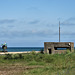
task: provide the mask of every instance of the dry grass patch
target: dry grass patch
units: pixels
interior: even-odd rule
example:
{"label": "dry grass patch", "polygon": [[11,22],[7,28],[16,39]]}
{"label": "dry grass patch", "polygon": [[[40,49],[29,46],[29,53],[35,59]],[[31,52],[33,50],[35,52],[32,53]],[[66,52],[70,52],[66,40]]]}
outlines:
{"label": "dry grass patch", "polygon": [[13,65],[10,65],[6,66],[1,66],[0,69],[0,75],[20,75],[24,72],[28,72],[26,71],[29,70],[37,68],[42,68],[44,66],[25,66],[17,65],[11,66]]}

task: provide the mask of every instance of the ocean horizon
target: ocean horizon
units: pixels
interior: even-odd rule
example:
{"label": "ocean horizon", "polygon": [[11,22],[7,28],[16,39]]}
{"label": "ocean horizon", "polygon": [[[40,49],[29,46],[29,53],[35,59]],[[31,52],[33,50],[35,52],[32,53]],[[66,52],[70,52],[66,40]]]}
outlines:
{"label": "ocean horizon", "polygon": [[[7,47],[7,49],[5,49],[9,52],[18,52],[31,51],[39,51],[44,50],[44,47]],[[2,50],[1,46],[0,49],[1,50]]]}
{"label": "ocean horizon", "polygon": [[[31,51],[39,51],[44,50],[44,47],[7,47],[6,51],[7,50],[9,52],[18,52]],[[0,46],[0,51],[2,51],[2,48]],[[75,50],[75,47],[74,48]]]}

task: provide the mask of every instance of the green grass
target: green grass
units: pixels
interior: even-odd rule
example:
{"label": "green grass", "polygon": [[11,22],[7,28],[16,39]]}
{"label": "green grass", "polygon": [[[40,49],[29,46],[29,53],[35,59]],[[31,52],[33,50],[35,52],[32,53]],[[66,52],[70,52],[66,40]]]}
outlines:
{"label": "green grass", "polygon": [[[0,55],[0,66],[3,66],[1,67],[6,67],[6,71],[7,70],[11,67],[11,68],[15,66],[16,66],[17,69],[19,68],[20,69],[20,67],[23,69],[20,70],[19,71],[17,70],[15,71],[17,72],[18,71],[19,72],[19,75],[74,75],[75,73],[75,53],[60,54],[49,54],[51,55],[45,54],[39,54],[41,53],[36,54],[35,52],[31,52],[30,54],[16,54],[12,55],[10,54],[4,55]],[[9,71],[13,71],[14,74],[14,75],[18,75],[17,74],[16,72],[15,74],[14,70],[11,70]],[[26,66],[30,68],[25,69]],[[0,68],[1,69],[3,68],[0,67]],[[7,68],[6,66],[7,64]]]}

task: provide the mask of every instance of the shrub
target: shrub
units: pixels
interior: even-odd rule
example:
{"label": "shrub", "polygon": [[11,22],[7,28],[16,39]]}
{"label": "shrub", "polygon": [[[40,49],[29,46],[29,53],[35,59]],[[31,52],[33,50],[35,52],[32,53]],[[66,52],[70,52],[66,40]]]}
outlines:
{"label": "shrub", "polygon": [[15,54],[13,58],[14,59],[24,59],[24,56],[21,54]]}
{"label": "shrub", "polygon": [[21,54],[19,54],[19,57],[20,59],[24,59],[24,56]]}
{"label": "shrub", "polygon": [[41,49],[40,53],[43,54],[44,54],[43,49]]}
{"label": "shrub", "polygon": [[66,54],[67,54],[71,53],[69,49],[67,49]]}
{"label": "shrub", "polygon": [[48,63],[50,63],[54,61],[54,59],[52,55],[48,55],[46,54],[44,58],[44,61]]}
{"label": "shrub", "polygon": [[36,54],[36,57],[35,55],[34,60],[38,62],[43,61],[44,57],[44,55],[40,54]]}
{"label": "shrub", "polygon": [[25,55],[24,56],[25,61],[32,61],[33,59],[33,55],[29,54]]}
{"label": "shrub", "polygon": [[35,55],[36,53],[34,50],[33,51],[32,50],[30,54]]}
{"label": "shrub", "polygon": [[4,58],[5,59],[13,59],[12,56],[12,54],[6,54]]}

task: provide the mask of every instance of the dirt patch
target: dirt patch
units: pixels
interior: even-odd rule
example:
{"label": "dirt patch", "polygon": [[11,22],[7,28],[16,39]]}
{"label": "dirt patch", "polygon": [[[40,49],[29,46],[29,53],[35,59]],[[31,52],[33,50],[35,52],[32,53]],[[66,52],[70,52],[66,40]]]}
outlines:
{"label": "dirt patch", "polygon": [[42,68],[44,66],[21,66],[17,65],[15,66],[1,66],[0,69],[0,75],[20,75],[21,73],[31,69],[38,68]]}

